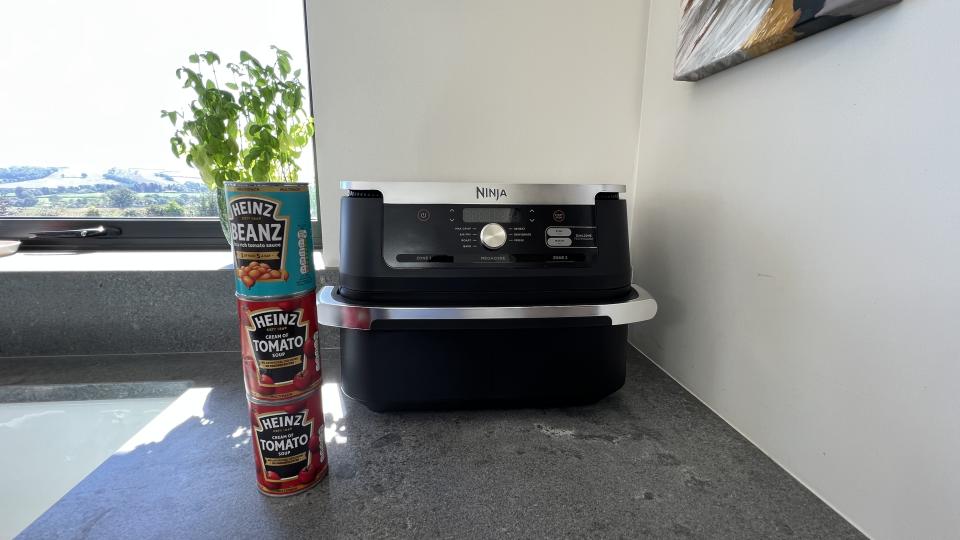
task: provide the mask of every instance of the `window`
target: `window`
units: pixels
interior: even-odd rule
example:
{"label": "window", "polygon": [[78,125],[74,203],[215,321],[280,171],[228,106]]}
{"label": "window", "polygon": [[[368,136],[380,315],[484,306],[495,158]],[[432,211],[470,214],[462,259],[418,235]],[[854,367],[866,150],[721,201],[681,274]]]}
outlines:
{"label": "window", "polygon": [[[172,0],[149,4],[119,0],[76,2],[33,0],[6,5],[0,23],[0,65],[4,65],[4,82],[0,86],[0,238],[24,239],[24,247],[115,248],[133,249],[226,247],[217,217],[216,196],[201,182],[198,173],[171,153],[169,140],[174,130],[159,110],[184,110],[191,96],[174,74],[193,52],[216,51],[225,62],[236,61],[242,49],[265,61],[275,59],[271,44],[291,52],[295,69],[308,73],[303,0]],[[316,180],[312,145],[308,145],[300,159],[300,181],[310,181],[312,198],[316,202]],[[31,233],[100,228],[105,234],[57,238],[44,235],[30,239]],[[315,243],[320,240],[315,226]],[[308,85],[309,76],[300,77]]]}

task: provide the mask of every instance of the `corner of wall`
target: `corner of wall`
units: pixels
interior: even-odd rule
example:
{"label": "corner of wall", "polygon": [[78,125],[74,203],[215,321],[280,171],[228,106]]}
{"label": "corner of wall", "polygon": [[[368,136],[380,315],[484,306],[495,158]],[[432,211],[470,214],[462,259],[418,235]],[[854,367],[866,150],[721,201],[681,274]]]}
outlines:
{"label": "corner of wall", "polygon": [[[640,65],[638,75],[636,104],[637,128],[633,175],[627,190],[628,226],[631,254],[631,260],[637,248],[634,230],[634,220],[639,198],[640,175],[641,165],[640,159],[642,148],[644,91],[647,75],[646,67],[648,59],[652,20],[652,0],[647,0],[644,4],[642,16],[645,20],[641,49],[638,55]],[[645,356],[646,352],[639,345],[639,323],[631,326],[628,330],[628,342]],[[636,283],[636,278],[633,267],[631,273],[631,281]]]}

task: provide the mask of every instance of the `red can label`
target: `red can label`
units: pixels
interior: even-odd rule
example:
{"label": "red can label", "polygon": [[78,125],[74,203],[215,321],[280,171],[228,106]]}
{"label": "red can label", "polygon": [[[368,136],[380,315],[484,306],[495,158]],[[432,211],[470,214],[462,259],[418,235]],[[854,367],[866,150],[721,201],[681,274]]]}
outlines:
{"label": "red can label", "polygon": [[314,291],[300,296],[281,300],[263,301],[253,301],[237,299],[241,330],[241,348],[245,381],[248,395],[254,399],[264,401],[286,401],[298,398],[316,389],[322,382],[319,351],[316,345],[319,335],[316,314],[316,299]]}
{"label": "red can label", "polygon": [[293,495],[309,489],[327,474],[327,455],[323,437],[324,431],[321,393],[317,391],[303,399],[285,404],[273,404],[249,403],[254,445],[254,454],[258,487],[265,494],[273,496]]}

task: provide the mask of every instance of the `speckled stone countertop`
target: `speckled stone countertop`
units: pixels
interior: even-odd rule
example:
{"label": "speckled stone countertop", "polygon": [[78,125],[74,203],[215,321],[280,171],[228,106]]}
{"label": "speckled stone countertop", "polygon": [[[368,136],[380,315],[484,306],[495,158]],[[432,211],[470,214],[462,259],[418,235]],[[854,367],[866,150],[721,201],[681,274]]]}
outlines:
{"label": "speckled stone countertop", "polygon": [[631,352],[626,387],[595,405],[575,408],[434,412],[376,414],[337,394],[338,350],[324,350],[325,389],[331,473],[316,489],[299,496],[277,499],[262,496],[255,488],[244,393],[236,353],[4,359],[0,385],[94,385],[148,381],[187,381],[194,386],[211,388],[201,418],[194,417],[173,429],[160,441],[111,457],[22,533],[23,538],[195,538],[376,537],[514,538],[595,537],[708,538],[863,538],[855,529],[647,360]]}

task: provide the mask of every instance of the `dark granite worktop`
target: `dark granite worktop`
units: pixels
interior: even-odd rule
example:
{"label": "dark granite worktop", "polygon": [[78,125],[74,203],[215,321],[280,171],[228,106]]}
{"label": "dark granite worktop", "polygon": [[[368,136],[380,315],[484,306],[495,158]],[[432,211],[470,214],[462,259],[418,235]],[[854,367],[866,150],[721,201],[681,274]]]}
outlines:
{"label": "dark granite worktop", "polygon": [[[266,498],[256,490],[248,438],[236,432],[249,427],[237,353],[198,354],[4,359],[0,385],[72,384],[153,381],[187,381],[198,387],[212,387],[202,418],[193,418],[175,428],[161,441],[109,459],[22,533],[23,538],[122,538],[452,537],[863,538],[861,534],[645,358],[631,352],[626,387],[595,405],[575,408],[377,414],[343,397],[343,418],[336,422],[337,440],[329,443],[331,475],[308,494],[280,499]],[[338,382],[338,350],[323,350],[326,383]]]}

